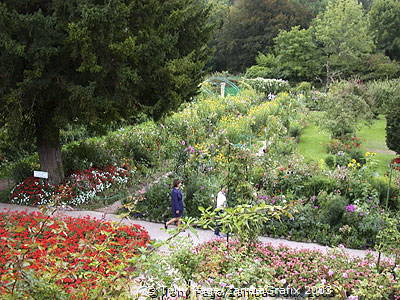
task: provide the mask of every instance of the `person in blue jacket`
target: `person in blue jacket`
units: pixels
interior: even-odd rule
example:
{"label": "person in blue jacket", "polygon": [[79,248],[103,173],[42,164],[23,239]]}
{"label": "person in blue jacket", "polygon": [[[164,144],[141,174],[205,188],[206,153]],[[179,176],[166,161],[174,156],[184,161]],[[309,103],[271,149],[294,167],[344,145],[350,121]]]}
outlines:
{"label": "person in blue jacket", "polygon": [[180,189],[182,182],[181,181],[176,179],[173,183],[173,188],[171,192],[171,206],[173,218],[164,224],[165,229],[167,229],[170,224],[174,223],[178,226],[180,225],[181,221],[180,219],[183,215],[184,206],[183,203],[183,197],[182,193]]}

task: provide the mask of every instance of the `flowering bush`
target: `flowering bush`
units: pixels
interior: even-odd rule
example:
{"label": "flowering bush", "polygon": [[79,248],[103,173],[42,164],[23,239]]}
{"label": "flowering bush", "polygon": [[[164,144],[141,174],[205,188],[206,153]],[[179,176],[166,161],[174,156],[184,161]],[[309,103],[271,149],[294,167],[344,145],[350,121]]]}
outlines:
{"label": "flowering bush", "polygon": [[394,166],[395,164],[394,169],[400,171],[400,157],[398,157],[394,159],[391,161],[392,166],[393,164]]}
{"label": "flowering bush", "polygon": [[140,225],[129,226],[110,223],[88,218],[70,218],[58,219],[47,217],[41,213],[31,213],[21,212],[17,213],[3,212],[0,217],[0,294],[7,294],[12,293],[13,285],[28,280],[23,276],[32,269],[38,277],[51,275],[52,281],[66,291],[73,294],[82,291],[95,288],[100,281],[109,278],[110,284],[128,265],[128,260],[136,255],[139,248],[147,245],[149,241],[149,235]]}
{"label": "flowering bush", "polygon": [[290,85],[287,81],[280,79],[267,79],[259,77],[259,78],[250,79],[246,79],[245,82],[255,89],[258,92],[267,94],[271,93],[276,94],[287,91],[290,89]]}
{"label": "flowering bush", "polygon": [[11,193],[10,199],[12,203],[26,205],[43,205],[51,203],[55,201],[59,204],[66,205],[81,205],[87,203],[91,200],[98,194],[115,185],[119,185],[127,183],[133,172],[124,168],[113,166],[108,166],[101,170],[96,168],[92,168],[81,171],[77,171],[71,175],[65,183],[55,186],[48,184],[46,180],[32,177],[27,178],[13,189]]}
{"label": "flowering bush", "polygon": [[350,152],[356,149],[359,149],[361,144],[360,138],[359,138],[355,136],[351,137],[347,137],[340,139],[332,139],[328,145],[327,148],[328,152],[332,154],[336,154],[341,151],[346,152]]}
{"label": "flowering bush", "polygon": [[46,180],[32,177],[27,177],[23,182],[19,184],[12,190],[10,198],[12,203],[24,205],[43,205],[47,203],[54,193],[54,188],[52,185],[48,184]]}

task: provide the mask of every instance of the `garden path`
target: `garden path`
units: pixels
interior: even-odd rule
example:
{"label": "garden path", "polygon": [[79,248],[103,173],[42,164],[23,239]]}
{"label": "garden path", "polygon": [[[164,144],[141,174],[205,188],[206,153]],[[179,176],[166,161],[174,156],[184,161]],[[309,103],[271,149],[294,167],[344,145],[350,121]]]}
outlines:
{"label": "garden path", "polygon": [[[120,222],[127,225],[136,224],[143,226],[148,231],[151,238],[159,240],[166,240],[170,235],[163,230],[163,224],[131,219],[121,219],[117,214],[106,213],[94,211],[64,210],[59,209],[55,211],[54,215],[58,217],[66,216],[77,217],[90,217],[108,221]],[[268,243],[274,246],[282,245],[294,248],[301,249],[318,250],[324,253],[331,249],[330,247],[323,246],[313,243],[304,243],[266,237],[261,237],[261,242]],[[186,235],[191,237],[194,245],[196,245],[216,238],[212,231],[208,230],[196,229],[197,236],[190,232],[182,232],[181,235],[184,236]],[[39,209],[35,207],[23,206],[4,203],[0,203],[0,211],[26,211],[28,212],[39,211]],[[352,257],[363,257],[371,251],[350,249],[345,248],[342,250]],[[377,253],[373,252],[373,255],[377,256]]]}

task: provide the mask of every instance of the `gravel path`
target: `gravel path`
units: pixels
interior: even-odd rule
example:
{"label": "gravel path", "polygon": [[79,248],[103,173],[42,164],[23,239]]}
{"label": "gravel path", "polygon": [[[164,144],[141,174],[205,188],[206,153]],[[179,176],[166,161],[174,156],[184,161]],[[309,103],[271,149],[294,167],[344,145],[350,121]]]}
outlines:
{"label": "gravel path", "polygon": [[[159,240],[166,240],[169,236],[169,234],[163,230],[163,224],[143,221],[139,220],[125,219],[121,220],[119,216],[115,214],[94,211],[62,210],[60,209],[55,212],[55,216],[87,217],[88,216],[94,218],[110,221],[121,222],[124,224],[138,224],[144,227],[148,231],[151,238]],[[304,243],[266,237],[261,237],[261,241],[265,243],[269,243],[274,246],[282,245],[287,246],[292,248],[303,249],[318,250],[324,253],[331,249],[330,247],[323,246],[313,243]],[[214,239],[216,238],[212,231],[206,230],[196,229],[197,236],[187,232],[181,233],[182,236],[191,236],[192,240],[195,245]],[[26,211],[28,212],[39,211],[39,208],[24,206],[2,203],[0,203],[0,211]],[[350,257],[363,257],[371,251],[350,249],[343,249]],[[377,256],[377,253],[372,253],[376,256]]]}

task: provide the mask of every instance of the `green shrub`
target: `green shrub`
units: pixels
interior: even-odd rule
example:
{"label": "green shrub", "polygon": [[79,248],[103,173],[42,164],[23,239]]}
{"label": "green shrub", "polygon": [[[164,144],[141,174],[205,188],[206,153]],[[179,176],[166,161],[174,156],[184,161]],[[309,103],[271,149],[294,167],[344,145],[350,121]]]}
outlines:
{"label": "green shrub", "polygon": [[67,174],[72,172],[76,170],[81,170],[93,167],[91,166],[101,168],[114,162],[112,158],[109,154],[104,144],[102,143],[100,138],[92,138],[81,142],[74,142],[64,146],[62,150],[63,161],[64,169]]}
{"label": "green shrub", "polygon": [[168,178],[162,178],[158,183],[151,185],[142,197],[135,197],[135,201],[138,200],[134,207],[134,211],[142,215],[147,219],[153,221],[163,222],[167,219],[171,217],[171,195],[170,197],[172,179]]}
{"label": "green shrub", "polygon": [[310,82],[302,81],[304,82],[300,82],[293,90],[297,93],[301,93],[308,94],[311,92],[312,88],[312,84]]}
{"label": "green shrub", "polygon": [[278,58],[274,55],[270,53],[269,54],[265,54],[259,53],[257,57],[256,58],[256,62],[257,64],[252,66],[246,70],[245,78],[277,78],[278,76],[279,62]]}
{"label": "green shrub", "polygon": [[400,97],[400,79],[394,79],[392,80],[386,80],[374,81],[367,83],[367,88],[364,93],[364,97],[369,100],[368,101],[376,114],[390,112],[393,103],[397,101]]}
{"label": "green shrub", "polygon": [[[398,154],[400,154],[400,110],[399,106],[394,107],[393,105],[392,111],[391,109],[386,115],[387,124],[386,129],[386,143],[389,149],[393,150],[394,151]],[[399,103],[400,105],[400,100]]]}
{"label": "green shrub", "polygon": [[387,56],[382,53],[378,53],[370,55],[365,63],[366,65],[366,74],[361,76],[363,80],[375,80],[397,78],[400,74],[400,65],[397,61],[393,61]]}
{"label": "green shrub", "polygon": [[365,87],[357,81],[340,81],[331,85],[328,93],[321,104],[322,108],[325,112],[323,117],[319,119],[319,125],[329,131],[334,138],[339,138],[354,134],[363,121],[369,121],[372,117],[372,112],[369,103],[364,98],[364,91]]}
{"label": "green shrub", "polygon": [[38,159],[38,155],[31,155],[12,164],[11,163],[10,170],[10,175],[13,181],[17,183],[22,181],[26,178],[32,176],[33,176],[33,171],[38,170],[40,169],[40,165]]}
{"label": "green shrub", "polygon": [[336,156],[334,155],[328,155],[327,157],[326,155],[324,162],[325,160],[325,163],[328,167],[332,169],[336,167]]}
{"label": "green shrub", "polygon": [[303,194],[309,197],[314,195],[318,195],[321,191],[326,191],[327,193],[331,193],[338,189],[338,182],[334,179],[331,177],[320,175],[314,175],[316,176],[309,177],[309,179],[304,183]]}
{"label": "green shrub", "polygon": [[280,119],[276,117],[279,113],[279,104],[275,101],[270,102],[265,102],[259,105],[252,107],[249,112],[248,116],[251,120],[250,125],[251,123],[252,132],[255,134],[259,134],[267,127],[268,134],[271,135],[271,133],[283,126]]}
{"label": "green shrub", "polygon": [[318,202],[321,208],[321,215],[323,220],[331,226],[337,226],[341,224],[343,215],[345,211],[345,208],[348,203],[347,199],[337,194],[322,192],[318,197]]}
{"label": "green shrub", "polygon": [[275,220],[268,222],[264,228],[265,234],[275,237],[288,237],[293,240],[308,242],[317,242],[323,244],[331,244],[331,238],[332,234],[330,225],[322,222],[319,216],[319,210],[311,204],[307,204],[303,205],[298,205],[292,210],[293,218],[282,217],[281,221]]}
{"label": "green shrub", "polygon": [[292,137],[296,139],[296,143],[297,141],[298,143],[303,130],[303,127],[297,122],[293,123],[291,123],[289,129],[288,133],[290,137]]}
{"label": "green shrub", "polygon": [[38,276],[34,271],[30,270],[25,272],[24,270],[23,279],[16,282],[14,293],[11,295],[3,295],[4,299],[36,299],[40,300],[49,299],[55,299],[64,300],[71,299],[67,292],[59,285],[57,285],[54,279],[54,275],[50,273],[43,273]]}
{"label": "green shrub", "polygon": [[185,203],[186,215],[193,217],[200,217],[201,213],[197,207],[215,207],[216,203],[216,196],[220,189],[221,185],[221,181],[217,178],[213,176],[198,174],[194,174],[188,178],[185,183],[185,194],[186,198],[184,199]]}
{"label": "green shrub", "polygon": [[[389,181],[387,177],[373,177],[370,181],[371,184],[373,188],[377,191],[381,206],[386,204],[387,196]],[[389,191],[389,201],[388,203],[389,207],[395,210],[400,210],[400,187],[393,182],[392,181]]]}
{"label": "green shrub", "polygon": [[359,232],[359,236],[364,238],[365,239],[365,243],[364,247],[372,247],[375,245],[376,241],[376,237],[379,231],[383,228],[384,224],[384,220],[382,218],[380,213],[379,212],[373,213],[375,212],[371,212],[360,219],[362,220],[356,224],[357,231]]}

